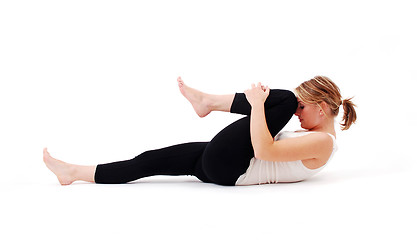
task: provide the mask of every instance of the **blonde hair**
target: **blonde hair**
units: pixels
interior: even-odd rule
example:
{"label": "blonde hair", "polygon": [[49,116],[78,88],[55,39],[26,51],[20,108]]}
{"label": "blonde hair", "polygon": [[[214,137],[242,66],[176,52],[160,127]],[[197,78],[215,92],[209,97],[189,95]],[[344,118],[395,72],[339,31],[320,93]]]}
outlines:
{"label": "blonde hair", "polygon": [[345,130],[349,129],[352,124],[356,122],[356,118],[357,118],[355,109],[356,105],[352,103],[352,98],[342,100],[340,90],[337,85],[333,82],[327,77],[323,76],[315,76],[314,78],[304,82],[298,86],[295,90],[297,97],[303,102],[310,104],[317,104],[321,109],[320,103],[326,102],[330,109],[333,116],[337,116],[339,112],[340,105],[344,105],[343,106],[344,113],[341,125],[341,129]]}

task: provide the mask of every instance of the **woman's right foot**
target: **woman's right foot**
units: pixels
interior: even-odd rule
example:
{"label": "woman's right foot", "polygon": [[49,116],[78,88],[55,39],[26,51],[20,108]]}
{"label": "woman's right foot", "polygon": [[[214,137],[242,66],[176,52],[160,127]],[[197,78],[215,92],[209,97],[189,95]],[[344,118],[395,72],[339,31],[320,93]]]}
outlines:
{"label": "woman's right foot", "polygon": [[61,185],[69,185],[75,181],[75,177],[74,179],[73,174],[74,171],[70,164],[64,162],[54,158],[50,155],[46,148],[43,151],[43,158],[44,162],[49,169],[56,175]]}
{"label": "woman's right foot", "polygon": [[202,118],[203,117],[207,116],[211,111],[210,107],[209,106],[208,94],[202,92],[187,86],[181,78],[182,77],[178,77],[178,80],[177,78],[179,88],[182,94],[192,105],[194,109],[198,116]]}

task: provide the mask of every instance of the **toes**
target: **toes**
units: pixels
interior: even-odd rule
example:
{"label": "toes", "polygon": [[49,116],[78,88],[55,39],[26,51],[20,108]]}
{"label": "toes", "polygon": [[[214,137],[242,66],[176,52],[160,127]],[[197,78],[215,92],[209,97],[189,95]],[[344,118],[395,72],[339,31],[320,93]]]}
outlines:
{"label": "toes", "polygon": [[180,81],[178,81],[178,86],[182,89],[184,85],[184,82]]}
{"label": "toes", "polygon": [[183,84],[184,84],[184,82],[181,77],[178,77],[177,79],[178,83]]}

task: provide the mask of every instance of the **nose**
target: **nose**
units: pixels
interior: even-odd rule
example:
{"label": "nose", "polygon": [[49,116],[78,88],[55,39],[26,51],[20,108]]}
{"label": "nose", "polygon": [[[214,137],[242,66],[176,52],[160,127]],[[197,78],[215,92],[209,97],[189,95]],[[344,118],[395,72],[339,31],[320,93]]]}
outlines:
{"label": "nose", "polygon": [[294,114],[295,115],[298,117],[300,116],[300,112],[298,107],[296,111]]}

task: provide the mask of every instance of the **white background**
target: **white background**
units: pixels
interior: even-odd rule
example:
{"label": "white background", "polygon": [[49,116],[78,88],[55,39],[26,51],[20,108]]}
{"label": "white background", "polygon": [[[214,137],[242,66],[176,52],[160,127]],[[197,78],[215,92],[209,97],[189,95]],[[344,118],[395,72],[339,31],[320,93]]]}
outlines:
{"label": "white background", "polygon": [[[416,10],[411,1],[224,1],[16,1],[0,1],[0,141],[1,239],[41,238],[46,239],[264,239],[376,239],[380,238],[415,239],[416,189],[415,124],[415,88],[417,57]],[[201,183],[194,177],[153,177],[122,185],[98,185],[79,182],[63,188],[42,162],[42,149],[47,146],[53,157],[74,163],[87,165],[129,159],[143,151],[191,141],[209,141],[218,131],[241,116],[215,112],[201,120],[177,89],[176,77],[180,76],[191,86],[210,93],[231,93],[244,91],[251,83],[260,81],[272,88],[294,89],[297,85],[316,75],[328,76],[338,84],[344,97],[353,97],[358,107],[358,122],[348,132],[338,132],[339,150],[327,168],[310,180],[301,183],[240,187],[226,187]],[[294,118],[286,128],[293,130],[299,129],[298,121]]]}

